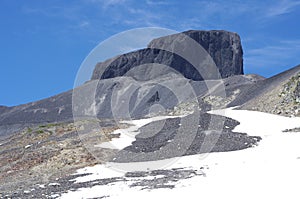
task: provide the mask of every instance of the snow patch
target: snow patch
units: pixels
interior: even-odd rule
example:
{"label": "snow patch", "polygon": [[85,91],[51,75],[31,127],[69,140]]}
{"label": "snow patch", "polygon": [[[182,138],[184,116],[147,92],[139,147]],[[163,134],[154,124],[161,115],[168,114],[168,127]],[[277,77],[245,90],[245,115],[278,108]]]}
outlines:
{"label": "snow patch", "polygon": [[157,121],[164,120],[170,118],[174,118],[183,117],[186,115],[182,115],[180,116],[160,116],[149,118],[136,120],[126,121],[121,121],[121,123],[132,125],[128,128],[124,129],[118,129],[111,133],[114,134],[120,134],[120,138],[113,138],[111,141],[102,143],[98,145],[95,145],[95,147],[105,148],[112,149],[118,149],[120,150],[126,147],[131,145],[131,143],[135,141],[135,136],[140,133],[138,129],[152,122]]}
{"label": "snow patch", "polygon": [[[244,132],[250,135],[257,136],[261,136],[262,140],[257,147],[250,148],[238,151],[205,154],[201,154],[169,159],[166,161],[173,164],[166,165],[164,169],[185,168],[205,171],[205,175],[198,176],[174,182],[175,188],[171,189],[161,188],[162,189],[145,190],[135,187],[130,187],[130,181],[121,181],[106,185],[98,185],[87,188],[83,188],[63,194],[61,198],[86,198],[101,197],[105,196],[111,199],[115,198],[148,199],[168,197],[173,199],[178,198],[193,198],[197,197],[206,198],[223,198],[240,199],[241,197],[246,199],[261,198],[282,198],[297,199],[300,197],[298,181],[300,178],[300,163],[299,159],[300,151],[300,133],[282,133],[281,131],[285,129],[289,129],[300,126],[300,118],[288,118],[271,114],[252,111],[225,109],[220,111],[211,111],[212,114],[220,114],[238,120],[241,124],[237,126],[234,130],[240,132]],[[124,177],[124,173],[113,169],[117,167],[134,168],[137,172],[145,163],[151,169],[152,164],[164,163],[165,160],[130,163],[108,163],[104,165],[98,165],[78,170],[77,174],[89,173],[90,175],[76,178],[77,183],[90,181],[98,179],[117,177]]]}
{"label": "snow patch", "polygon": [[246,133],[251,136],[265,136],[277,134],[281,134],[283,130],[295,128],[300,126],[300,118],[295,117],[293,118],[286,117],[267,113],[255,111],[241,110],[235,110],[232,108],[227,108],[229,109],[215,110],[211,111],[208,113],[225,116],[237,120],[242,124],[236,127],[233,131]]}

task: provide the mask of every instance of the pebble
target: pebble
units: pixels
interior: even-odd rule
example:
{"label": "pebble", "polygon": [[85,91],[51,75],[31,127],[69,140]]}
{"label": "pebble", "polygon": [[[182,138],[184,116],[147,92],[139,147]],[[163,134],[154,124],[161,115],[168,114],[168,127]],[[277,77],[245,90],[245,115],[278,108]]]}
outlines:
{"label": "pebble", "polygon": [[60,184],[58,183],[49,183],[48,186],[60,186]]}
{"label": "pebble", "polygon": [[51,198],[57,198],[61,196],[58,194],[54,194],[49,197]]}
{"label": "pebble", "polygon": [[44,190],[45,186],[46,185],[42,184],[37,186],[40,188],[43,188]]}

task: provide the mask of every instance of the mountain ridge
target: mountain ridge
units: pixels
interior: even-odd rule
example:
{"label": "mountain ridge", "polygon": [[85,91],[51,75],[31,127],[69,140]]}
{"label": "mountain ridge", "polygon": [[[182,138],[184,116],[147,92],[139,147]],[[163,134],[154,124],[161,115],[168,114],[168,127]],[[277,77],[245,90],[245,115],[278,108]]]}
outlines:
{"label": "mountain ridge", "polygon": [[[187,53],[192,54],[194,49],[199,54],[191,55],[190,60],[200,60],[199,56],[204,60],[206,56],[210,55],[217,67],[222,78],[225,78],[234,75],[240,75],[244,74],[243,69],[243,52],[240,38],[238,34],[226,31],[220,31],[216,30],[212,31],[201,31],[191,30],[180,33],[166,36],[155,39],[149,42],[147,48],[138,50],[124,54],[97,64],[92,75],[92,80],[99,79],[105,79],[114,77],[127,75],[128,72],[138,66],[146,64],[160,64],[165,65],[177,71],[186,78],[198,81],[205,79],[219,79],[220,77],[216,76],[216,71],[212,71],[210,74],[203,77],[198,72],[198,71],[206,65],[199,63],[195,63],[195,66],[179,54],[182,48],[187,49],[191,46],[195,46]],[[134,71],[136,78],[142,78],[150,79],[171,71],[168,69],[160,69],[157,75],[154,67],[149,70],[148,66],[148,70],[140,69]],[[206,52],[196,46],[195,42],[199,44]],[[204,70],[200,71],[205,73],[205,70],[209,70],[207,66]],[[179,42],[179,46],[174,48],[178,44]],[[208,75],[213,75],[212,78]],[[177,53],[173,51],[179,51]]]}

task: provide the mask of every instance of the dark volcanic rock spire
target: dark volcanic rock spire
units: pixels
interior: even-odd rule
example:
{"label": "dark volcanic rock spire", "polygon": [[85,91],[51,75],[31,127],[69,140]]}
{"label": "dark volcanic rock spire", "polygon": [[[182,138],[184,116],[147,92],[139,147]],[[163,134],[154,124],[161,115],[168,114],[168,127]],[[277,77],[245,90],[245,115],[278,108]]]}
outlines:
{"label": "dark volcanic rock spire", "polygon": [[[174,69],[187,78],[195,80],[203,80],[203,77],[198,72],[193,65],[182,57],[174,53],[154,48],[157,46],[169,46],[173,45],[181,33],[155,39],[150,42],[147,48],[124,54],[116,58],[97,64],[91,79],[106,79],[121,76],[132,76],[138,79],[147,80],[158,76],[165,73],[165,71],[155,71],[155,67],[147,66],[154,63],[164,65]],[[239,75],[243,74],[243,52],[240,38],[238,34],[226,31],[219,31],[217,30],[209,31],[188,30],[183,33],[197,42],[204,48],[214,61],[219,71],[221,77],[223,78],[235,75]],[[134,68],[145,64],[145,68],[141,70],[136,70],[134,75],[128,71]],[[214,76],[206,78],[204,79],[216,79]]]}

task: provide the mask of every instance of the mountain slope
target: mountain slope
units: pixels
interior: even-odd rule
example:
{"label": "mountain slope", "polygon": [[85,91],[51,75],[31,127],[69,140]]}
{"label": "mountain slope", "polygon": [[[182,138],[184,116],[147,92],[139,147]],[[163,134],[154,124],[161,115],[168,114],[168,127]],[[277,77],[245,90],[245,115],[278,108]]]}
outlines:
{"label": "mountain slope", "polygon": [[[167,75],[153,80],[149,82],[140,82],[136,81],[130,77],[119,77],[97,81],[98,80],[91,81],[73,90],[39,101],[23,105],[7,108],[0,115],[0,137],[22,130],[26,127],[37,126],[41,124],[57,122],[69,122],[73,121],[72,98],[73,92],[80,96],[77,100],[81,105],[82,113],[76,112],[74,117],[89,117],[88,112],[94,107],[97,111],[96,117],[100,119],[122,119],[146,117],[149,114],[158,114],[150,108],[157,103],[166,110],[171,110],[178,105],[198,98],[198,107],[204,112],[211,109],[211,106],[225,107],[226,103],[231,102],[243,87],[248,87],[256,82],[256,78],[249,78],[249,76],[234,76],[221,80],[197,81],[193,81],[183,78],[178,78],[174,81],[172,76]],[[95,98],[91,101],[90,97],[95,94],[93,89],[96,84],[97,89]],[[221,96],[214,99],[207,99],[212,94]],[[208,90],[208,85],[215,88],[214,92]],[[177,100],[176,91],[180,92],[181,98]],[[121,105],[124,100],[128,102],[127,106]],[[225,93],[227,98],[222,98]],[[130,115],[126,114],[129,109]],[[153,101],[153,96],[157,99]]]}
{"label": "mountain slope", "polygon": [[288,70],[283,72],[270,78],[260,81],[246,89],[243,90],[232,103],[229,104],[229,106],[237,106],[241,105],[240,109],[258,110],[275,114],[282,114],[288,116],[297,115],[297,113],[299,117],[300,106],[299,105],[299,81],[300,65]]}

